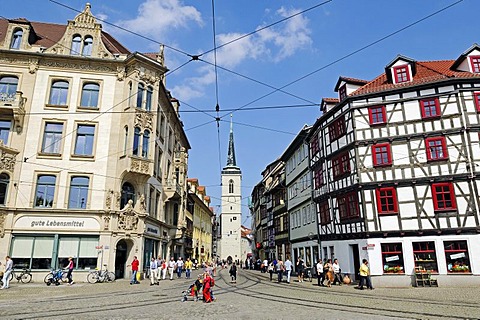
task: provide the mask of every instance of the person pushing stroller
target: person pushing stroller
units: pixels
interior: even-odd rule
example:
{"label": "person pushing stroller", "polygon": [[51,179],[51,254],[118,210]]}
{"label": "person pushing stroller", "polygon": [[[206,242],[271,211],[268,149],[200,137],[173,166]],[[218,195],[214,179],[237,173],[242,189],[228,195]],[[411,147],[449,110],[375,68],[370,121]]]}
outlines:
{"label": "person pushing stroller", "polygon": [[196,280],[193,284],[192,283],[186,291],[185,289],[182,293],[183,295],[182,302],[183,302],[187,301],[189,296],[191,296],[193,297],[195,302],[198,301],[198,292],[200,291],[203,284],[203,276],[199,274]]}

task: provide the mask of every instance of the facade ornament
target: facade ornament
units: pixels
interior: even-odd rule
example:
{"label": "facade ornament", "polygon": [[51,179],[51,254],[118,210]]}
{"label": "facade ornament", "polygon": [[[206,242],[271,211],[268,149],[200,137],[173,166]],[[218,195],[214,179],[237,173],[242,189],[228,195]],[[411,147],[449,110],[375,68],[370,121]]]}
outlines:
{"label": "facade ornament", "polygon": [[0,211],[0,238],[3,238],[5,234],[5,218],[7,213],[3,211]]}
{"label": "facade ornament", "polygon": [[141,194],[135,205],[134,209],[138,212],[145,213],[146,211],[146,202],[144,194]]}
{"label": "facade ornament", "polygon": [[118,229],[128,231],[137,230],[138,222],[139,218],[137,213],[134,209],[133,204],[133,200],[130,199],[123,209],[119,212],[117,213],[119,214],[118,221]]}
{"label": "facade ornament", "polygon": [[135,126],[139,126],[143,128],[143,129],[147,129],[151,131],[153,130],[153,113],[137,109],[135,115]]}
{"label": "facade ornament", "polygon": [[31,74],[35,74],[39,67],[39,60],[37,59],[29,59],[29,73]]}
{"label": "facade ornament", "polygon": [[110,210],[114,209],[112,208],[113,202],[112,204],[113,199],[112,199],[114,195],[114,191],[110,189],[107,192],[105,203],[105,205],[106,209]]}
{"label": "facade ornament", "polygon": [[16,161],[16,157],[19,152],[16,150],[8,147],[4,145],[3,140],[0,140],[0,170],[4,170],[9,172],[13,174]]}
{"label": "facade ornament", "polygon": [[125,67],[121,66],[117,66],[117,80],[119,81],[123,81],[126,77],[126,72]]}
{"label": "facade ornament", "polygon": [[103,216],[104,222],[104,230],[109,230],[109,226],[110,220],[111,219],[110,215],[107,214]]}

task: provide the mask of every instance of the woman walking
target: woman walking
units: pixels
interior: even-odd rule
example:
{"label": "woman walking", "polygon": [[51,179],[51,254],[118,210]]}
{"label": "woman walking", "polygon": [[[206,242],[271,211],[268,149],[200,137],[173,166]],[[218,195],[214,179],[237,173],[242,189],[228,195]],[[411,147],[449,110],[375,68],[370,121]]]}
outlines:
{"label": "woman walking", "polygon": [[234,262],[231,267],[229,272],[232,280],[231,283],[236,283],[236,279],[237,269],[235,262]]}
{"label": "woman walking", "polygon": [[73,271],[74,267],[73,257],[69,257],[68,260],[69,262],[66,268],[68,269],[67,276],[68,281],[68,285],[73,285],[74,283],[72,276]]}

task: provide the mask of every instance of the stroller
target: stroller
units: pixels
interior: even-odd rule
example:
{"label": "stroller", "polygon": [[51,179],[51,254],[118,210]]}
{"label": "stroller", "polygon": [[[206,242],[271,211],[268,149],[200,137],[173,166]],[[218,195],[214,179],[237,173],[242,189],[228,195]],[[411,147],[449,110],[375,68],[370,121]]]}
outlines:
{"label": "stroller", "polygon": [[183,291],[182,292],[183,296],[181,301],[183,302],[187,301],[189,296],[192,296],[195,302],[198,301],[198,292],[200,292],[202,285],[202,279],[201,274],[194,283],[190,285],[188,289]]}
{"label": "stroller", "polygon": [[56,286],[60,285],[60,283],[62,280],[63,274],[63,270],[61,269],[57,269],[59,270],[51,270],[51,272],[45,277],[44,281],[48,287],[49,286],[52,284],[55,284]]}

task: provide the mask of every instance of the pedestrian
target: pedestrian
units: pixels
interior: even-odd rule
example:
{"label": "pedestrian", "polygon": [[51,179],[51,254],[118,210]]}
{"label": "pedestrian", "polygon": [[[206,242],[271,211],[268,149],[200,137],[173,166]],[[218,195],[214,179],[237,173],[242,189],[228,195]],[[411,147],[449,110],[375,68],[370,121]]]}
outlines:
{"label": "pedestrian", "polygon": [[274,280],[273,279],[273,275],[275,268],[276,265],[272,262],[271,261],[268,267],[268,271],[270,275],[270,281]]}
{"label": "pedestrian", "polygon": [[171,257],[170,261],[168,263],[168,269],[170,277],[170,280],[173,280],[173,276],[176,264],[174,260],[174,257]]}
{"label": "pedestrian", "polygon": [[150,263],[150,279],[151,283],[150,286],[157,285],[159,285],[158,278],[158,265],[157,260],[153,257],[152,256]]}
{"label": "pedestrian", "polygon": [[332,264],[334,275],[334,280],[333,285],[335,285],[337,283],[341,286],[343,282],[343,280],[341,274],[341,269],[339,264],[338,259],[334,259],[333,266]]}
{"label": "pedestrian", "polygon": [[161,268],[162,276],[162,280],[165,280],[166,279],[167,267],[168,269],[166,261],[163,258],[161,261]]}
{"label": "pedestrian", "polygon": [[191,273],[193,265],[192,260],[191,262],[190,258],[187,258],[186,263],[185,261],[185,266],[186,278],[189,279],[191,278]]}
{"label": "pedestrian", "polygon": [[132,277],[130,283],[130,285],[137,284],[139,283],[137,279],[137,275],[139,267],[139,261],[137,258],[137,256],[134,256],[134,258],[131,264],[132,272]]}
{"label": "pedestrian", "polygon": [[11,256],[6,256],[5,270],[2,279],[3,285],[0,289],[6,289],[10,288],[9,285],[10,279],[10,275],[13,269],[13,260],[9,257]]}
{"label": "pedestrian", "polygon": [[368,265],[368,261],[367,259],[363,259],[359,270],[360,278],[360,282],[357,288],[361,290],[365,289],[363,287],[364,283],[366,283],[367,289],[373,290],[374,289],[371,282],[370,275],[370,271]]}
{"label": "pedestrian", "polygon": [[214,283],[213,279],[208,272],[205,272],[204,274],[203,287],[203,301],[207,303],[211,302],[213,301],[211,289],[212,288]]}
{"label": "pedestrian", "polygon": [[68,260],[69,261],[67,266],[66,267],[68,271],[67,272],[68,285],[73,285],[74,283],[72,276],[73,271],[74,267],[73,257],[69,257]]}
{"label": "pedestrian", "polygon": [[300,257],[298,257],[296,265],[297,267],[297,274],[298,272],[297,279],[298,277],[298,282],[303,282],[304,276],[304,262],[302,258]]}
{"label": "pedestrian", "polygon": [[[287,279],[287,283],[290,283],[290,279],[292,268],[292,263],[287,255],[287,258],[284,264],[285,272],[286,270]],[[277,263],[278,265],[278,260]]]}
{"label": "pedestrian", "polygon": [[231,283],[236,283],[236,279],[237,269],[236,263],[234,262],[231,267],[229,271],[229,273],[231,277],[232,280]]}
{"label": "pedestrian", "polygon": [[278,283],[281,283],[283,280],[283,276],[284,268],[283,261],[279,258],[277,261],[276,269],[277,273],[277,279]]}
{"label": "pedestrian", "polygon": [[177,278],[181,278],[182,273],[183,269],[184,263],[182,259],[182,257],[179,257],[176,263]]}
{"label": "pedestrian", "polygon": [[320,259],[317,261],[316,268],[317,274],[318,286],[324,286],[323,282],[324,280],[324,275],[323,271],[324,271],[323,263],[322,259]]}
{"label": "pedestrian", "polygon": [[331,259],[327,259],[326,263],[324,265],[324,276],[327,281],[327,287],[330,287],[334,280],[334,274],[333,270],[332,261]]}
{"label": "pedestrian", "polygon": [[262,273],[266,273],[268,265],[268,260],[265,258],[263,261],[261,271]]}

